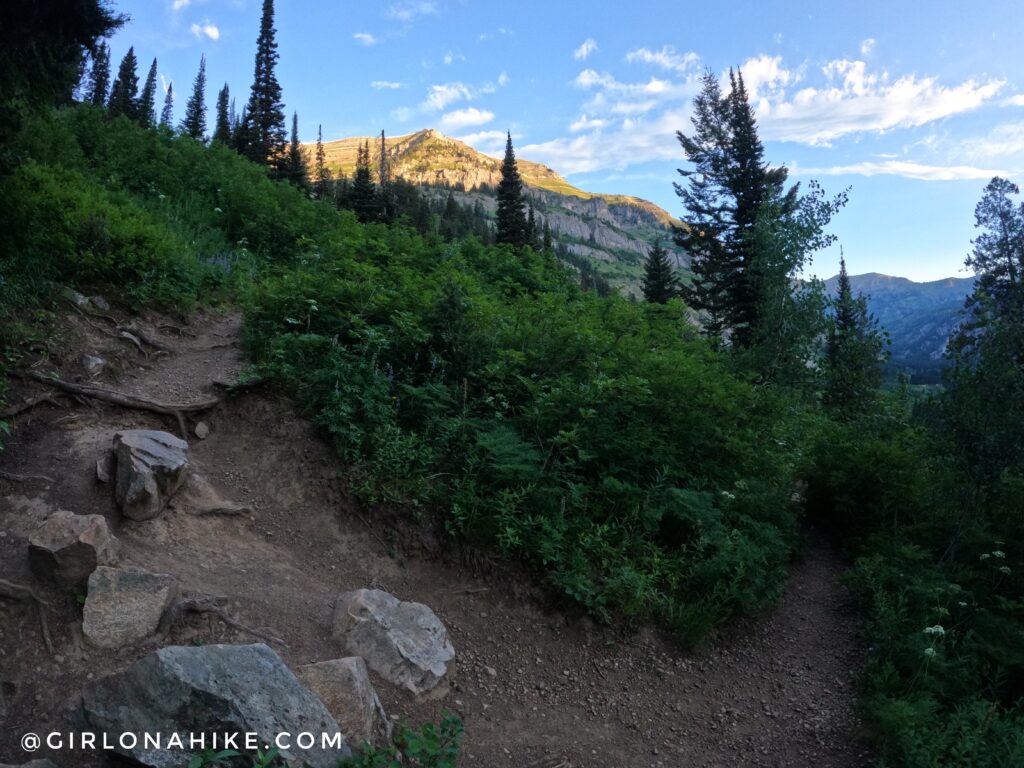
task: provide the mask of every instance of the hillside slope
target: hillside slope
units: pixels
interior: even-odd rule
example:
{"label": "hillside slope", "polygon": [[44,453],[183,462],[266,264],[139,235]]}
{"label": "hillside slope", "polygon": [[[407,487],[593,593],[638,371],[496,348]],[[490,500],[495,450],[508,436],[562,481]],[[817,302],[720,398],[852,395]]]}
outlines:
{"label": "hillside slope", "polygon": [[[924,382],[936,379],[944,364],[944,354],[948,337],[955,326],[966,297],[972,289],[974,278],[952,278],[922,283],[878,273],[850,276],[853,292],[867,295],[869,308],[890,335],[891,366],[896,371],[910,370],[915,378]],[[829,294],[835,294],[838,276],[826,280],[826,289]]]}
{"label": "hillside slope", "polygon": [[[643,261],[652,243],[659,238],[674,253],[681,268],[687,263],[682,252],[671,243],[671,228],[683,224],[657,205],[639,198],[623,195],[595,194],[576,188],[547,166],[519,158],[518,166],[527,188],[527,196],[558,238],[575,254],[592,260],[598,272],[617,286],[631,292],[636,292]],[[496,208],[492,192],[499,182],[501,162],[433,129],[426,129],[410,134],[385,139],[385,149],[391,174],[414,184],[436,188],[441,195],[452,189],[461,203],[480,201],[490,213]],[[366,140],[371,145],[371,165],[375,172],[379,165],[380,137],[353,137],[323,143],[328,167],[337,175],[351,176],[355,170],[358,147]],[[310,156],[315,146],[307,144],[303,148]]]}

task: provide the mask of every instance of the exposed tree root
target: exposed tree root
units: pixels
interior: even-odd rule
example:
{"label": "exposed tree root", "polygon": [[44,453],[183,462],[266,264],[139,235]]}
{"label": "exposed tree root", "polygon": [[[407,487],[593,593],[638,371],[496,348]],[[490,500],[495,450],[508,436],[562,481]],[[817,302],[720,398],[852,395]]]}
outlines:
{"label": "exposed tree root", "polygon": [[35,407],[45,402],[60,408],[66,407],[57,400],[49,393],[41,393],[30,397],[19,404],[10,406],[2,411],[0,411],[0,418],[9,418],[18,415]]}
{"label": "exposed tree root", "polygon": [[91,385],[78,384],[66,381],[34,371],[27,371],[20,375],[49,386],[80,396],[98,400],[126,408],[173,416],[177,418],[183,439],[187,439],[187,428],[183,414],[201,412],[214,407],[221,402],[221,398],[212,398],[192,403],[164,403],[130,395],[120,392]]}
{"label": "exposed tree root", "polygon": [[227,626],[257,638],[286,648],[287,644],[282,640],[272,635],[264,633],[235,621],[217,602],[224,599],[208,595],[182,598],[165,611],[156,634],[161,644],[165,642],[168,635],[175,624],[187,613],[202,613],[214,615],[222,621]]}
{"label": "exposed tree root", "polygon": [[0,470],[0,479],[4,479],[13,482],[29,482],[36,480],[52,484],[54,480],[48,476],[27,474],[25,475],[8,472]]}
{"label": "exposed tree root", "polygon": [[48,624],[46,613],[46,602],[29,587],[0,579],[0,598],[32,603],[35,607],[38,615],[43,640],[49,652],[53,655],[54,647]]}

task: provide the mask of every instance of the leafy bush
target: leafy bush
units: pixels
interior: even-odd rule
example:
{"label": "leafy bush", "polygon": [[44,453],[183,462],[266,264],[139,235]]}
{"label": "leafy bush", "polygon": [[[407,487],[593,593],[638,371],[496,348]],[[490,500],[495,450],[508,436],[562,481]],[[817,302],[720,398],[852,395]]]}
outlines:
{"label": "leafy bush", "polygon": [[463,735],[463,724],[457,716],[449,715],[443,717],[439,725],[427,723],[418,731],[403,727],[395,739],[395,745],[380,750],[366,744],[360,755],[342,763],[340,768],[400,768],[405,765],[414,768],[455,768]]}

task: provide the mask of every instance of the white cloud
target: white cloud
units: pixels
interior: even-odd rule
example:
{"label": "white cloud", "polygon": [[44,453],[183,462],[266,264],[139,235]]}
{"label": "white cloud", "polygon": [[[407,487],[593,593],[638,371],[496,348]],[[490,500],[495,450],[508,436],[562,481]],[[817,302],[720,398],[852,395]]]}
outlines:
{"label": "white cloud", "polygon": [[431,85],[426,100],[421,104],[421,108],[427,111],[439,111],[451,104],[464,99],[468,100],[473,98],[473,93],[467,86],[460,82]]}
{"label": "white cloud", "polygon": [[371,88],[378,90],[390,90],[399,89],[405,87],[404,83],[392,81],[375,80],[370,83]]}
{"label": "white cloud", "polygon": [[787,69],[783,66],[781,56],[773,56],[762,55],[755,58],[748,59],[741,68],[742,75],[750,102],[755,105],[764,92],[784,88],[799,81],[800,75],[796,72]]}
{"label": "white cloud", "polygon": [[410,23],[418,17],[432,15],[438,13],[438,8],[436,3],[431,0],[405,0],[402,2],[394,3],[386,10],[386,17],[405,23]]}
{"label": "white cloud", "polygon": [[172,11],[178,11],[183,9],[187,7],[191,4],[192,0],[173,0],[172,7]]}
{"label": "white cloud", "polygon": [[587,114],[583,114],[580,118],[573,122],[569,126],[569,130],[575,133],[585,130],[595,130],[600,129],[609,124],[607,120],[599,118],[590,118]]}
{"label": "white cloud", "polygon": [[464,61],[466,60],[465,56],[459,53],[455,53],[451,51],[447,51],[443,58],[443,62],[445,65],[449,65],[456,61]]}
{"label": "white cloud", "polygon": [[215,41],[220,39],[220,32],[218,27],[206,20],[203,24],[193,23],[190,28],[191,33],[197,38],[206,37]]}
{"label": "white cloud", "polygon": [[1002,103],[1003,106],[1024,106],[1024,94],[1016,94],[1005,99]]}
{"label": "white cloud", "polygon": [[466,128],[482,126],[493,121],[495,116],[493,112],[472,107],[445,113],[441,118],[440,123],[443,129],[450,131],[461,130]]}
{"label": "white cloud", "polygon": [[353,39],[368,47],[375,45],[378,41],[376,37],[373,34],[365,32],[361,32],[353,34]]}
{"label": "white cloud", "polygon": [[1002,158],[1024,156],[1024,122],[998,124],[986,137],[964,139],[957,141],[956,154],[971,161],[981,161]]}
{"label": "white cloud", "polygon": [[671,46],[664,46],[656,52],[646,48],[640,48],[630,52],[626,56],[627,62],[639,62],[654,65],[668,70],[682,73],[688,71],[701,60],[698,54],[691,52],[679,53]]}
{"label": "white cloud", "polygon": [[[943,86],[936,78],[905,75],[894,80],[885,72],[869,72],[864,61],[834,60],[826,64],[821,71],[827,82],[822,88],[805,87],[790,95],[785,86],[798,82],[801,78],[775,61],[769,77],[748,82],[763,138],[824,146],[843,136],[861,133],[882,133],[893,129],[917,127],[978,108],[995,97],[1005,81],[992,80],[982,83],[971,79],[954,86]],[[765,66],[766,57],[748,60],[743,69],[745,81],[749,67],[752,73]]]}
{"label": "white cloud", "polygon": [[873,52],[877,41],[873,38],[867,38],[861,42],[860,51],[862,55],[866,56]]}
{"label": "white cloud", "polygon": [[504,71],[502,71],[497,79],[497,83],[499,87],[505,87],[509,84],[510,80],[508,74]]}
{"label": "white cloud", "polygon": [[597,43],[591,38],[587,38],[578,48],[574,50],[573,55],[574,59],[582,61],[587,59],[592,54],[599,50]]}
{"label": "white cloud", "polygon": [[[456,138],[461,141],[488,155],[501,156],[504,152],[507,136],[506,131],[496,130],[488,130],[464,135]],[[519,134],[513,134],[514,139],[518,138]]]}
{"label": "white cloud", "polygon": [[399,107],[391,111],[391,117],[395,120],[402,123],[408,122],[414,116],[414,110],[407,107]]}
{"label": "white cloud", "polygon": [[937,166],[908,161],[891,160],[883,162],[862,162],[849,165],[824,168],[794,168],[790,170],[794,175],[805,176],[856,175],[868,176],[883,175],[894,175],[918,180],[935,181],[988,179],[998,175],[1005,175],[1004,171],[959,165],[955,166]]}

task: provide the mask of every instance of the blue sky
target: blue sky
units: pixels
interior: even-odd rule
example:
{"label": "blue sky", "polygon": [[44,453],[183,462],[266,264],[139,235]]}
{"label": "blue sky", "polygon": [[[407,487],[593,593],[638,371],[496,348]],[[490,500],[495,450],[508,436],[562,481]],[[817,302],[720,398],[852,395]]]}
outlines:
{"label": "blue sky", "polygon": [[[288,112],[298,111],[301,140],[313,140],[321,123],[325,139],[385,132],[394,136],[431,126],[493,154],[501,151],[505,130],[511,130],[519,156],[548,164],[582,189],[640,195],[682,216],[672,185],[684,160],[674,132],[690,130],[690,104],[703,71],[742,67],[771,163],[788,165],[793,180],[819,179],[829,192],[851,187],[850,202],[832,223],[853,273],[876,271],[923,280],[959,275],[973,235],[973,209],[987,180],[996,173],[1024,181],[1024,59],[1020,57],[1024,4],[1019,0],[860,0],[856,3],[659,0],[513,0],[501,3],[490,0],[278,0],[276,22],[281,59],[278,70]],[[115,7],[133,18],[113,40],[114,63],[134,44],[143,75],[155,55],[164,80],[174,82],[179,120],[202,53],[206,54],[211,114],[217,88],[227,81],[241,106],[249,93],[261,0],[114,0]],[[837,248],[817,256],[812,272],[828,277],[837,270]]]}

